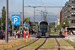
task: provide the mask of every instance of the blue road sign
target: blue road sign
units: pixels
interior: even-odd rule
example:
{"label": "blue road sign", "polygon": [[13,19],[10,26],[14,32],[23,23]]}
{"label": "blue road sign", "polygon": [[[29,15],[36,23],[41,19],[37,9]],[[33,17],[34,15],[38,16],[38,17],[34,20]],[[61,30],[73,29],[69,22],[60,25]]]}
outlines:
{"label": "blue road sign", "polygon": [[25,22],[23,25],[24,26],[26,26]]}
{"label": "blue road sign", "polygon": [[31,26],[29,25],[31,24],[27,23],[27,27]]}
{"label": "blue road sign", "polygon": [[8,27],[10,27],[10,24],[8,24]]}
{"label": "blue road sign", "polygon": [[20,15],[16,14],[12,14],[11,17],[11,24],[14,25],[20,25]]}
{"label": "blue road sign", "polygon": [[63,27],[60,29],[65,29]]}

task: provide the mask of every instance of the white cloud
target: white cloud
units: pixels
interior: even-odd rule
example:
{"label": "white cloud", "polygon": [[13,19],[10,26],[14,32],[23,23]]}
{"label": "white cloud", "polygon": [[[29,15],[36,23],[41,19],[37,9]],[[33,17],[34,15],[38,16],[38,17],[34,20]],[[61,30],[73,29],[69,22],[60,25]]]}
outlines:
{"label": "white cloud", "polygon": [[60,15],[60,13],[58,12],[48,12],[48,15]]}
{"label": "white cloud", "polygon": [[33,16],[34,14],[34,12],[30,11],[26,11],[25,14],[25,16]]}
{"label": "white cloud", "polygon": [[61,13],[58,12],[54,12],[54,15],[59,15]]}
{"label": "white cloud", "polygon": [[[25,14],[25,16],[30,16],[28,17],[33,16],[34,16],[34,12],[32,11],[26,11]],[[35,15],[41,15],[39,13],[35,12]]]}

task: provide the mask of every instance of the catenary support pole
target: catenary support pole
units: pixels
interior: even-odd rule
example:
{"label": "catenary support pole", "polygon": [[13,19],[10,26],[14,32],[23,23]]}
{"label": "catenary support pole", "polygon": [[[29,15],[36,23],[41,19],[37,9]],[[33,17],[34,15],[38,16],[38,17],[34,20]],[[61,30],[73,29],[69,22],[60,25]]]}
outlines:
{"label": "catenary support pole", "polygon": [[5,34],[5,42],[8,43],[8,0],[6,0],[6,23]]}
{"label": "catenary support pole", "polygon": [[24,16],[24,0],[22,0],[22,4],[23,2],[22,7],[22,18],[23,16],[22,21],[22,28],[23,30],[23,26]]}
{"label": "catenary support pole", "polygon": [[35,22],[35,8],[37,7],[33,7],[34,9],[34,24]]}

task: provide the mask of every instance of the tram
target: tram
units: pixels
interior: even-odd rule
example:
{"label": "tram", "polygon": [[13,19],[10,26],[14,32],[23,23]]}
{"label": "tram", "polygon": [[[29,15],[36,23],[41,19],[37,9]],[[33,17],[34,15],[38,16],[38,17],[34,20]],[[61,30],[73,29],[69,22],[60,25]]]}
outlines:
{"label": "tram", "polygon": [[50,24],[49,23],[45,21],[42,21],[38,23],[38,32],[37,37],[49,37],[50,35]]}

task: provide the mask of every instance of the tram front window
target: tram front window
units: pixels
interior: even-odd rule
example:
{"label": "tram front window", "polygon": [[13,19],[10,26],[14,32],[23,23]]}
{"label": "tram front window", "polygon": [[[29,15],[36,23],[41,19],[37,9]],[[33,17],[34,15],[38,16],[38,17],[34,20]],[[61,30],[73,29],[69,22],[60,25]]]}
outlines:
{"label": "tram front window", "polygon": [[47,25],[45,24],[41,24],[40,27],[41,32],[46,33],[47,31]]}

